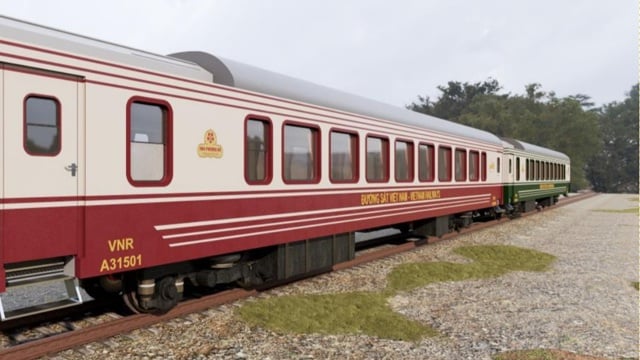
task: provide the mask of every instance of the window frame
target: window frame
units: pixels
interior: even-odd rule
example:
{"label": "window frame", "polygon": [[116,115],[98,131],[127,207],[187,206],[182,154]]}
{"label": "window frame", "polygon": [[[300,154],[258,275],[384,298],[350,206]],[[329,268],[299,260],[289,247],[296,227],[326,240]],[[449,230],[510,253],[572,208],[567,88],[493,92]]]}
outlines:
{"label": "window frame", "polygon": [[[390,176],[390,149],[389,138],[386,136],[374,134],[367,134],[365,138],[365,178],[368,183],[388,183]],[[382,145],[381,152],[382,150],[381,159],[383,163],[383,175],[381,179],[369,179],[369,163],[368,159],[369,139],[376,139],[381,140]]]}
{"label": "window frame", "polygon": [[[357,183],[359,180],[359,166],[360,162],[359,149],[359,135],[356,131],[346,130],[339,128],[331,128],[329,131],[329,140],[328,138],[329,146],[329,179],[331,183]],[[342,134],[349,135],[352,140],[350,145],[352,153],[351,155],[352,161],[352,179],[333,179],[333,151],[332,133],[338,133]]]}
{"label": "window frame", "polygon": [[[415,166],[414,143],[412,140],[400,138],[396,138],[394,142],[394,177],[396,182],[401,183],[413,182],[415,175],[414,166]],[[402,143],[406,144],[407,164],[407,179],[403,180],[398,179],[398,172],[397,153],[398,149],[397,147],[398,143]]]}
{"label": "window frame", "polygon": [[[312,124],[291,120],[286,120],[282,123],[281,130],[281,178],[284,184],[316,184],[320,182],[321,178],[321,163],[322,159],[321,146],[321,131],[319,126]],[[286,163],[285,158],[286,154],[285,149],[286,142],[285,130],[288,126],[305,128],[313,131],[311,132],[313,140],[312,148],[314,152],[313,157],[314,161],[313,166],[313,177],[309,179],[287,179],[285,176],[286,172],[285,163]]]}
{"label": "window frame", "polygon": [[[166,186],[171,183],[173,176],[173,110],[169,102],[164,100],[139,96],[133,96],[127,101],[126,108],[126,176],[129,183],[136,187],[161,187]],[[164,107],[164,138],[165,136],[163,166],[164,164],[164,176],[158,180],[139,180],[133,179],[131,170],[131,109],[133,103],[138,103],[157,106]]]}
{"label": "window frame", "polygon": [[[452,155],[453,157],[453,150],[451,146],[442,145],[438,145],[437,152],[437,158],[438,182],[451,182],[453,178],[452,174],[453,166]],[[441,160],[441,155],[440,157],[441,150],[448,150],[448,160],[445,165],[444,170],[446,173],[444,179],[442,176],[441,165],[442,167]]]}
{"label": "window frame", "polygon": [[[244,130],[244,172],[245,182],[250,185],[266,185],[271,184],[273,177],[273,121],[268,117],[260,115],[249,114],[245,117]],[[249,121],[255,121],[262,122],[266,129],[265,143],[267,143],[265,146],[264,172],[265,174],[264,179],[258,180],[253,180],[249,178],[248,153],[248,127]]]}
{"label": "window frame", "polygon": [[[424,142],[420,142],[418,145],[418,180],[421,182],[434,182],[436,177],[435,170],[435,159],[436,149],[435,145],[430,143]],[[420,160],[420,154],[421,154],[420,150],[422,146],[425,146],[427,150],[427,162],[423,165],[428,166],[428,170],[427,174],[431,176],[424,178],[421,177],[421,171],[423,164]],[[428,152],[430,148],[431,152]]]}
{"label": "window frame", "polygon": [[487,164],[487,153],[483,151],[480,154],[480,173],[481,181],[486,182],[487,180],[487,169],[488,171]]}
{"label": "window frame", "polygon": [[[23,100],[23,148],[27,154],[32,156],[49,157],[55,157],[61,153],[62,149],[62,106],[58,98],[54,96],[34,93],[30,93],[25,96]],[[29,126],[48,127],[48,128],[52,126],[37,124],[29,124],[27,116],[27,103],[30,98],[46,100],[50,100],[54,102],[56,106],[56,123],[55,127],[57,131],[56,139],[57,143],[57,150],[54,152],[35,152],[29,149],[28,145],[29,134],[28,130]]]}
{"label": "window frame", "polygon": [[[467,178],[467,149],[463,148],[456,147],[454,151],[454,180],[457,182],[466,182]],[[461,154],[462,156],[461,162],[459,163],[458,159],[458,154]],[[458,168],[460,164],[461,168]]]}
{"label": "window frame", "polygon": [[[469,150],[468,153],[468,162],[467,160],[468,168],[468,180],[473,182],[477,182],[480,181],[481,177],[480,160],[480,152],[476,150]],[[472,171],[472,167],[471,164],[473,163],[474,166],[476,170],[474,174],[472,174],[471,169]],[[474,161],[472,162],[472,155],[473,154],[476,156]],[[475,175],[475,179],[473,176],[471,175]]]}

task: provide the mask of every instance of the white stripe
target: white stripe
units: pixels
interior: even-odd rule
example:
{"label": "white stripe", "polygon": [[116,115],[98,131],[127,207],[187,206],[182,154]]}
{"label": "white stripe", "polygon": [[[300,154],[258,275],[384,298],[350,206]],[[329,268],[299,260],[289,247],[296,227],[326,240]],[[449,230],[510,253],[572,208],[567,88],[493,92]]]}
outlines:
{"label": "white stripe", "polygon": [[2,205],[4,210],[30,209],[47,208],[57,208],[72,207],[76,207],[84,205],[84,202],[80,201],[63,201],[57,202],[54,201],[50,202],[40,202],[28,203],[30,202],[22,203],[11,203]]}
{"label": "white stripe", "polygon": [[444,202],[459,201],[480,199],[491,195],[489,194],[476,195],[461,197],[453,197],[430,200],[414,201],[409,201],[401,203],[392,203],[377,205],[361,205],[352,207],[336,209],[337,208],[298,212],[292,212],[269,215],[243,217],[230,219],[210,220],[203,221],[182,223],[158,225],[154,226],[156,230],[161,231],[204,226],[209,226],[221,224],[227,224],[240,222],[244,223],[254,221],[279,219],[294,216],[319,215],[321,214],[334,213],[337,211],[349,211],[367,208],[371,208],[394,207],[403,204],[420,204],[430,202]]}
{"label": "white stripe", "polygon": [[[295,227],[290,227],[265,231],[242,234],[213,238],[192,241],[172,243],[168,246],[172,247],[178,247],[187,246],[233,239],[243,237],[264,235],[274,233],[313,228],[339,224],[356,221],[395,216],[399,214],[416,213],[422,211],[420,210],[408,212],[404,211],[396,213],[371,217],[365,217],[357,219],[345,220],[321,223]],[[447,205],[433,210],[450,208],[457,205]],[[468,204],[476,204],[481,205],[485,202],[476,202]]]}
{"label": "white stripe", "polygon": [[[433,200],[427,201],[413,202],[411,206],[400,208],[402,209],[382,210],[368,211],[338,215],[333,215],[321,217],[309,218],[276,222],[272,222],[250,226],[243,225],[231,228],[227,227],[222,229],[197,231],[195,232],[180,233],[169,235],[164,235],[162,239],[172,239],[184,237],[211,234],[238,230],[241,229],[254,229],[279,225],[287,225],[305,222],[315,221],[329,219],[334,219],[357,216],[379,214],[389,212],[397,213],[400,210],[401,214],[408,210],[421,209],[424,211],[428,209],[439,209],[428,206],[424,206],[430,203],[437,203]],[[446,202],[449,204],[454,205],[474,204],[477,202],[469,199],[453,201]],[[243,223],[249,221],[247,217],[226,222],[227,223],[242,221]],[[277,217],[297,216],[301,213],[290,213],[287,215],[281,215]],[[335,210],[330,210],[322,211],[322,213],[335,212]]]}

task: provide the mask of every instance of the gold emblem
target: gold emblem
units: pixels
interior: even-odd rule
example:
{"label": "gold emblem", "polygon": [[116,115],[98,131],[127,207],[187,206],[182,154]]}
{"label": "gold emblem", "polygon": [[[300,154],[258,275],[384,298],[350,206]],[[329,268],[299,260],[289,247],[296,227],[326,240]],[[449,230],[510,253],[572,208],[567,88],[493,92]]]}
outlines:
{"label": "gold emblem", "polygon": [[223,149],[222,145],[217,144],[217,138],[216,134],[212,129],[208,129],[204,135],[204,143],[199,144],[197,148],[198,156],[205,158],[209,157],[214,158],[221,158],[223,155]]}

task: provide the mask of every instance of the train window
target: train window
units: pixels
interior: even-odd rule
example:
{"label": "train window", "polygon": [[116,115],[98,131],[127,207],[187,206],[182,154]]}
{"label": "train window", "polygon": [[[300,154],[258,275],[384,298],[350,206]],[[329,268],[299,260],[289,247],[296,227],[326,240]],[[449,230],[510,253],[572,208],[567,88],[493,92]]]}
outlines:
{"label": "train window", "polygon": [[520,158],[518,157],[516,157],[515,174],[516,181],[519,181],[520,179]]}
{"label": "train window", "polygon": [[418,163],[419,181],[426,181],[430,182],[434,180],[434,146],[427,144],[419,144],[419,156]]}
{"label": "train window", "polygon": [[564,165],[560,164],[558,164],[558,180],[564,180]]}
{"label": "train window", "polygon": [[499,156],[497,159],[497,164],[496,169],[497,167],[497,173],[500,173],[501,169],[501,159]]}
{"label": "train window", "polygon": [[466,171],[467,164],[466,163],[466,149],[455,149],[455,181],[465,181],[467,176]]}
{"label": "train window", "polygon": [[285,124],[283,129],[284,133],[283,156],[283,177],[286,182],[291,183],[300,182],[302,183],[319,181],[319,166],[320,162],[318,149],[319,143],[319,130],[316,128],[289,124]]}
{"label": "train window", "polygon": [[129,101],[127,108],[127,154],[127,176],[130,183],[135,186],[164,186],[170,182],[172,175],[172,148],[171,133],[172,119],[171,110],[167,102],[134,98]]}
{"label": "train window", "polygon": [[252,117],[247,119],[245,126],[245,179],[248,184],[267,184],[271,182],[272,164],[272,149],[271,145],[272,133],[271,123],[269,119],[265,118],[258,118]]}
{"label": "train window", "polygon": [[562,169],[562,167],[565,165],[559,164],[558,165],[558,180],[564,180],[564,175]]}
{"label": "train window", "polygon": [[481,155],[481,166],[480,164],[481,172],[481,179],[482,181],[486,181],[487,179],[487,154],[484,152],[482,152]]}
{"label": "train window", "polygon": [[451,148],[439,146],[438,151],[438,181],[451,181],[451,168],[452,170],[451,162],[452,164],[451,155]]}
{"label": "train window", "polygon": [[535,171],[536,175],[535,180],[540,180],[541,178],[541,169],[540,162],[541,161],[537,160],[535,162]]}
{"label": "train window", "polygon": [[387,139],[369,136],[367,137],[366,150],[367,155],[366,164],[366,180],[372,182],[384,182],[389,180],[389,167],[388,163],[389,153],[389,144]]}
{"label": "train window", "polygon": [[330,151],[331,155],[330,160],[330,177],[332,182],[355,182],[358,178],[358,138],[356,134],[336,131],[331,131],[330,136]]}
{"label": "train window", "polygon": [[512,166],[513,168],[512,164],[512,160],[510,157],[508,160],[508,172],[510,175],[513,171]]}
{"label": "train window", "polygon": [[38,156],[55,156],[61,151],[61,134],[60,103],[55,99],[50,97],[32,96],[28,96],[25,100],[24,106],[25,110],[24,115],[25,128],[24,135],[24,147],[26,152],[31,155]]}
{"label": "train window", "polygon": [[470,151],[469,154],[469,180],[472,181],[478,181],[480,177],[479,176],[480,169],[479,166],[479,155],[478,151]]}
{"label": "train window", "polygon": [[401,182],[409,182],[413,180],[414,173],[413,168],[414,162],[413,147],[413,143],[405,141],[396,141],[395,146],[395,175],[396,181]]}

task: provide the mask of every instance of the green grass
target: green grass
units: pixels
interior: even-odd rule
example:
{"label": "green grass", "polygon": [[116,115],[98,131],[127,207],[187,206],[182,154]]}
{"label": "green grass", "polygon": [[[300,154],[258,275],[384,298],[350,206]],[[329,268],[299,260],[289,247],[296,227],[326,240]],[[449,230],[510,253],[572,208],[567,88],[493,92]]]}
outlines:
{"label": "green grass", "polygon": [[467,264],[460,264],[445,262],[419,263],[404,264],[395,268],[388,277],[389,285],[384,292],[356,292],[333,294],[288,296],[275,297],[248,302],[237,310],[240,317],[250,324],[284,332],[334,334],[364,334],[389,339],[409,341],[416,341],[427,336],[436,336],[438,332],[427,326],[411,320],[391,310],[387,304],[387,299],[400,291],[406,291],[435,282],[486,278],[500,276],[511,271],[545,271],[556,258],[552,255],[512,246],[492,245],[494,246],[470,246],[458,248],[453,251],[475,261]]}
{"label": "green grass", "polygon": [[576,354],[574,353],[559,350],[543,349],[535,349],[533,350],[522,350],[510,351],[495,355],[492,360],[599,360],[604,358]]}
{"label": "green grass", "polygon": [[437,335],[436,331],[417,322],[412,321],[399,314],[392,311],[386,303],[386,296],[380,293],[353,292],[352,293],[275,297],[248,303],[241,307],[238,311],[242,318],[254,325],[264,326],[272,329],[298,333],[345,334],[364,334],[388,339],[412,341],[416,341],[425,336],[432,336]]}
{"label": "green grass", "polygon": [[505,353],[496,355],[493,359],[496,360],[553,360],[560,359],[550,351],[545,349],[536,349],[534,350],[526,350],[512,351]]}
{"label": "green grass", "polygon": [[640,283],[637,281],[632,282],[631,284],[635,289],[640,291]]}
{"label": "green grass", "polygon": [[620,209],[603,209],[593,210],[597,212],[616,213],[633,213],[638,214],[640,210],[639,206],[634,208]]}
{"label": "green grass", "polygon": [[394,269],[389,276],[389,288],[394,291],[404,291],[442,281],[456,281],[487,278],[500,276],[511,271],[545,271],[554,260],[554,256],[532,250],[503,245],[495,245],[491,246],[472,246],[456,248],[454,252],[473,260],[473,263],[463,264],[444,262],[402,264]]}

